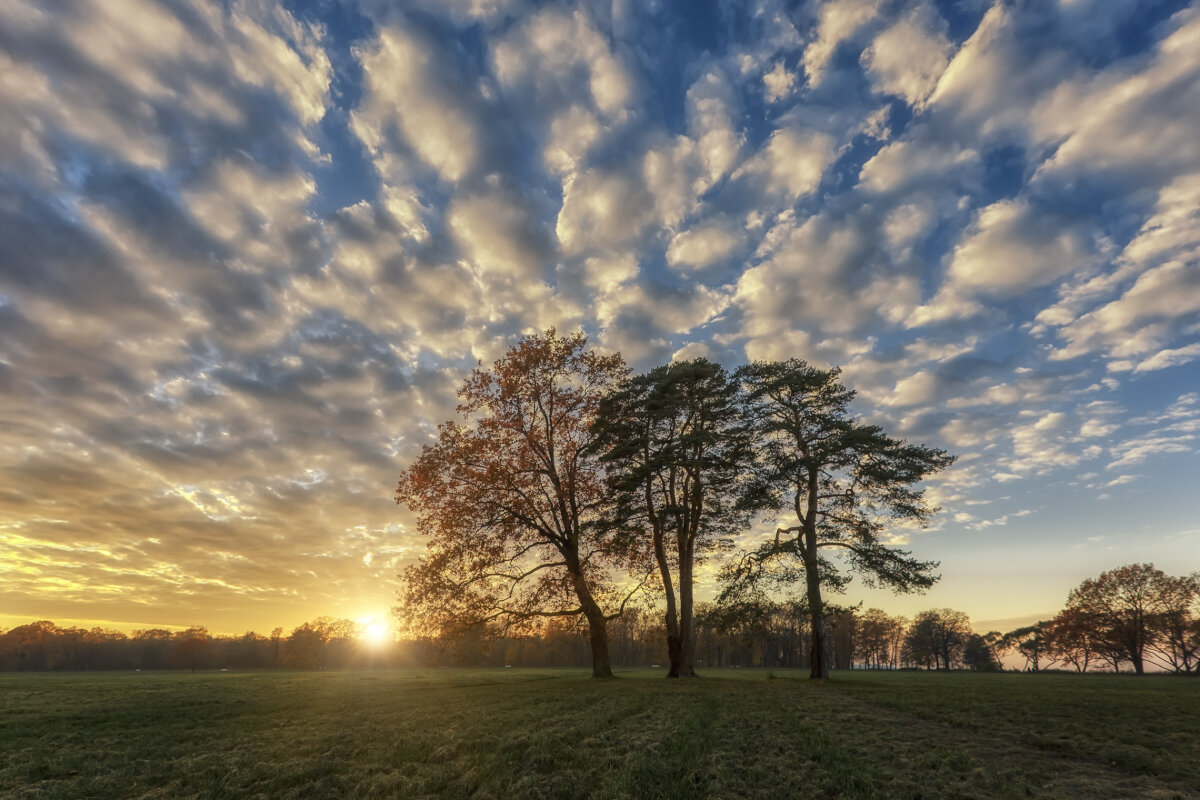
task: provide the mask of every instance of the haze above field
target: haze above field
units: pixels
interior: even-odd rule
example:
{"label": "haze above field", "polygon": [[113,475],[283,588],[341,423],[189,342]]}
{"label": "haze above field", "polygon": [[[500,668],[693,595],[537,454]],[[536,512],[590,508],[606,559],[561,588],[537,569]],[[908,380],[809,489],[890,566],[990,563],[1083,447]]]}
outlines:
{"label": "haze above field", "polygon": [[1123,563],[1148,560],[1176,576],[1200,569],[1197,505],[1200,318],[1200,11],[1194,3],[1085,0],[1007,5],[976,2],[549,3],[536,10],[520,0],[327,3],[17,2],[0,10],[0,629],[38,618],[122,628],[202,624],[220,632],[293,626],[319,615],[378,619],[392,603],[394,573],[423,544],[408,515],[391,502],[395,478],[454,407],[454,391],[478,359],[490,364],[522,331],[581,329],[639,369],[702,354],[728,365],[795,356],[843,368],[860,413],[894,433],[960,455],[929,491],[944,510],[931,530],[896,532],[920,558],[941,560],[944,580],[924,598],[852,590],[847,598],[901,613],[947,605],[999,630],[1054,613],[1079,580]]}

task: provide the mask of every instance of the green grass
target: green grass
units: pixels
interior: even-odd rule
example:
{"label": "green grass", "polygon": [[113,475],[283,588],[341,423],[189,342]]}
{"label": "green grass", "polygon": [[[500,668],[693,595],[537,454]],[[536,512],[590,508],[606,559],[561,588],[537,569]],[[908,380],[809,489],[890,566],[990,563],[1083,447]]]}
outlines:
{"label": "green grass", "polygon": [[696,681],[666,681],[660,671],[625,672],[613,681],[592,681],[579,671],[509,669],[326,673],[188,673],[0,675],[0,797],[25,798],[389,798],[997,798],[1200,798],[1200,680],[1114,676],[839,673],[821,685],[784,671],[715,671]]}

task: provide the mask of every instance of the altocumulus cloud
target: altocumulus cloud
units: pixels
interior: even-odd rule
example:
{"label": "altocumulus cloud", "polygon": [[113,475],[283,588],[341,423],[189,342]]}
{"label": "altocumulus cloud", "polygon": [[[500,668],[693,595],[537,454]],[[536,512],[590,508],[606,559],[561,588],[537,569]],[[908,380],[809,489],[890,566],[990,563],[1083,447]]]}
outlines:
{"label": "altocumulus cloud", "polygon": [[[394,570],[421,545],[410,519],[389,502],[393,478],[452,409],[462,375],[532,329],[580,329],[641,367],[700,354],[727,362],[795,356],[843,367],[865,416],[963,456],[933,490],[950,513],[919,544],[923,557],[967,558],[968,543],[1035,530],[1049,543],[1124,542],[1063,569],[1063,588],[1114,558],[1200,563],[1183,552],[1186,508],[1172,488],[1196,461],[1200,415],[1195,393],[1200,328],[1200,9],[1187,2],[885,3],[872,0],[673,4],[578,2],[321,3],[13,0],[0,5],[0,609],[8,615],[267,628],[327,613],[360,617],[388,607]],[[1147,509],[1141,528],[1102,510],[1119,504]]]}

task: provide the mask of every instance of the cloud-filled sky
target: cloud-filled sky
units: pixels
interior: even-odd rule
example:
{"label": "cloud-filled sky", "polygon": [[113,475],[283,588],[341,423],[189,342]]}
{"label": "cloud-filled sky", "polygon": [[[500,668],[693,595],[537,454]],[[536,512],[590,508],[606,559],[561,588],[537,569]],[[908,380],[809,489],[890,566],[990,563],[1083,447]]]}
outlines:
{"label": "cloud-filled sky", "polygon": [[930,490],[944,510],[930,531],[899,533],[920,558],[941,559],[944,581],[925,598],[850,593],[896,612],[951,605],[982,621],[1053,613],[1078,580],[1123,563],[1148,560],[1177,575],[1200,567],[1200,5],[1172,0],[852,0],[699,2],[447,0],[270,3],[263,0],[0,0],[0,628],[40,618],[130,627],[205,624],[220,632],[292,626],[322,614],[363,618],[387,612],[397,569],[423,545],[410,517],[391,502],[395,480],[437,423],[453,415],[454,391],[475,361],[491,362],[524,331],[580,328],[639,368],[701,354],[728,364],[793,356],[843,368],[860,413],[909,439],[947,448],[961,458]]}

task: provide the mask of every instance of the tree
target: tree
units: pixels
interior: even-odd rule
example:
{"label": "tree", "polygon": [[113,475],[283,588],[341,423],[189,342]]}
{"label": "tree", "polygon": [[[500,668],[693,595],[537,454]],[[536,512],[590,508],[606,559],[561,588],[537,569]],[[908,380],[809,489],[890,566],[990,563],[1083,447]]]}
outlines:
{"label": "tree", "polygon": [[962,659],[964,666],[973,671],[997,672],[1002,669],[997,653],[998,646],[1002,638],[998,631],[991,631],[984,634],[973,633],[968,636],[963,648]]}
{"label": "tree", "polygon": [[[923,479],[950,465],[954,458],[941,450],[910,444],[886,435],[879,427],[856,423],[847,409],[855,393],[839,382],[840,370],[819,370],[796,358],[782,362],[757,362],[742,367],[736,374],[746,387],[762,450],[761,488],[772,508],[787,515],[772,538],[727,571],[730,592],[764,580],[782,583],[803,580],[812,617],[812,678],[826,678],[829,664],[824,589],[840,591],[851,578],[844,570],[860,575],[868,585],[883,585],[898,591],[923,591],[939,578],[933,572],[938,563],[915,560],[909,552],[890,546],[884,533],[894,523],[923,526],[936,510],[925,502],[923,489],[915,488]],[[843,566],[825,555],[834,550],[846,557]]]}
{"label": "tree", "polygon": [[858,615],[858,648],[861,661],[866,667],[876,669],[897,667],[907,621],[902,617],[894,617],[877,608],[870,608]]}
{"label": "tree", "polygon": [[594,677],[611,676],[605,623],[619,614],[631,593],[619,593],[613,573],[628,568],[637,560],[627,536],[596,524],[607,508],[603,469],[593,451],[591,427],[601,398],[616,388],[628,372],[620,355],[602,355],[587,348],[583,334],[559,338],[553,330],[524,337],[488,370],[477,368],[459,391],[461,421],[441,424],[436,443],[427,444],[399,481],[395,499],[416,513],[420,531],[430,537],[426,554],[402,573],[403,586],[397,611],[411,633],[445,635],[496,621],[505,630],[531,626],[545,617],[584,617],[588,625]]}
{"label": "tree", "polygon": [[204,626],[194,626],[174,635],[174,647],[170,659],[172,666],[187,667],[193,672],[200,668],[208,666],[208,660],[212,651],[212,637]]}
{"label": "tree", "polygon": [[1028,671],[1037,672],[1044,666],[1051,667],[1055,661],[1055,650],[1052,644],[1051,623],[1040,621],[1034,625],[1022,627],[1006,633],[1001,639],[999,645],[1001,650],[1015,649],[1025,660],[1025,667]]}
{"label": "tree", "polygon": [[1165,576],[1156,582],[1157,594],[1155,605],[1154,625],[1158,633],[1158,649],[1162,652],[1162,664],[1178,674],[1200,674],[1200,573],[1189,576],[1179,577]]}
{"label": "tree", "polygon": [[1069,593],[1068,608],[1080,617],[1095,634],[1101,651],[1116,667],[1123,660],[1129,661],[1138,675],[1144,675],[1146,652],[1159,635],[1154,623],[1163,582],[1168,577],[1151,564],[1130,564],[1103,573],[1096,578],[1087,579]]}
{"label": "tree", "polygon": [[738,387],[722,367],[704,358],[659,367],[646,374],[635,377],[601,404],[595,430],[609,470],[608,484],[617,500],[616,523],[634,531],[647,525],[664,597],[670,677],[695,677],[694,569],[705,553],[723,545],[726,535],[743,526],[750,518],[742,503],[753,459],[752,443],[741,406]]}
{"label": "tree", "polygon": [[961,663],[965,645],[972,634],[968,617],[965,613],[952,609],[945,608],[925,611],[917,614],[906,636],[905,647],[910,662],[922,664],[928,668],[949,670]]}
{"label": "tree", "polygon": [[1078,672],[1086,672],[1093,658],[1097,656],[1102,648],[1096,641],[1097,636],[1088,623],[1087,619],[1078,608],[1068,607],[1059,612],[1047,625],[1046,634],[1048,651],[1055,660],[1071,665]]}

